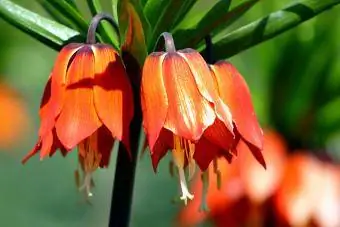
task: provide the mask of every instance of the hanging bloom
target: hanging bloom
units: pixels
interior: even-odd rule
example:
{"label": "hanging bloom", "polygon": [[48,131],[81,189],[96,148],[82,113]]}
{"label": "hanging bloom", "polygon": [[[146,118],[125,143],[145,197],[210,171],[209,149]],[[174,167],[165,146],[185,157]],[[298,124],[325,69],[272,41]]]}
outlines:
{"label": "hanging bloom", "polygon": [[115,138],[121,141],[129,149],[129,125],[133,115],[133,105],[132,90],[126,74],[125,69],[116,50],[110,46],[102,44],[79,44],[73,43],[64,47],[59,54],[45,89],[40,108],[40,114],[41,122],[38,141],[33,150],[22,160],[25,162],[40,150],[40,158],[42,159],[48,155],[52,156],[58,148],[65,155],[74,148],[78,147],[80,165],[85,172],[84,185],[80,188],[85,188],[90,196],[91,173],[99,167],[107,167],[109,162],[110,154]]}
{"label": "hanging bloom", "polygon": [[263,148],[263,134],[256,117],[252,103],[249,89],[245,81],[238,71],[231,63],[224,61],[220,61],[213,65],[210,65],[210,69],[215,80],[218,88],[219,95],[225,104],[229,107],[234,125],[237,137],[236,140],[241,140],[246,143],[253,155],[262,166],[266,167],[265,161],[262,155],[261,151]]}
{"label": "hanging bloom", "polygon": [[[195,161],[204,172],[212,161],[222,155],[230,162],[239,137],[239,132],[235,129],[232,113],[228,105],[220,96],[215,78],[211,74],[208,66],[200,54],[192,49],[187,49],[176,51],[170,33],[164,33],[167,52],[155,52],[148,56],[144,64],[141,89],[141,100],[144,119],[143,124],[147,137],[151,153],[153,166],[155,170],[161,158],[170,150],[178,170],[182,194],[181,198],[186,203],[188,199],[192,199],[193,195],[188,191],[184,172],[184,168],[188,165],[190,177],[194,173]],[[260,153],[261,141],[259,137],[256,145]],[[260,133],[256,136],[262,136],[261,129],[256,129]]]}

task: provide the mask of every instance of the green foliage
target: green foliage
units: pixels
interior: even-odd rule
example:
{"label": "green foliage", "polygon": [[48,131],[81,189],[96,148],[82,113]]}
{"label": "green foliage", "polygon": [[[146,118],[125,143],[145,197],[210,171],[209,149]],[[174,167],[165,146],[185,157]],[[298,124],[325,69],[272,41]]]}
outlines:
{"label": "green foliage", "polygon": [[325,0],[321,1],[317,0],[302,0],[289,7],[270,14],[270,15],[251,23],[227,34],[217,39],[213,40],[214,48],[213,46],[215,58],[227,58],[278,35],[292,28],[334,6],[340,3],[340,0]]}
{"label": "green foliage", "polygon": [[2,18],[3,18],[13,25],[35,38],[54,49],[58,50],[64,45],[72,40],[80,39],[78,32],[56,22],[42,17],[37,14],[15,4],[9,0],[2,0],[0,3],[0,14]]}

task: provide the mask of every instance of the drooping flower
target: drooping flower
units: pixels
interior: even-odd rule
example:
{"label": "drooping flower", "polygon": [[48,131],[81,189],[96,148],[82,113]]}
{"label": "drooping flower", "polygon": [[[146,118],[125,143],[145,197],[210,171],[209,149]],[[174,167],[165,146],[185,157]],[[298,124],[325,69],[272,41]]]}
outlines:
{"label": "drooping flower", "polygon": [[107,167],[115,138],[121,141],[129,149],[129,125],[133,115],[133,103],[132,90],[123,65],[117,51],[110,46],[102,44],[83,44],[73,43],[64,47],[59,54],[45,89],[40,108],[40,114],[41,122],[38,141],[33,150],[22,160],[25,162],[40,150],[40,158],[42,159],[48,155],[52,156],[58,148],[65,155],[74,148],[78,146],[79,160],[80,164],[85,172],[84,184],[81,188],[85,188],[90,196],[91,173],[99,167]]}
{"label": "drooping flower", "polygon": [[[141,99],[143,114],[143,123],[151,153],[153,166],[155,170],[161,158],[170,150],[177,168],[182,192],[181,198],[186,203],[188,198],[192,200],[193,196],[188,190],[184,173],[184,169],[187,165],[189,169],[189,175],[193,175],[195,161],[204,172],[211,162],[218,157],[223,156],[230,161],[234,153],[239,137],[251,140],[249,144],[255,146],[257,155],[261,155],[262,141],[262,132],[257,123],[252,123],[257,118],[246,119],[253,127],[258,126],[252,133],[257,133],[255,142],[248,135],[252,136],[250,131],[245,137],[237,128],[241,121],[243,116],[238,115],[237,123],[233,121],[232,112],[228,104],[219,93],[217,80],[212,75],[207,64],[199,53],[192,49],[187,49],[176,51],[171,37],[168,33],[164,35],[165,39],[166,52],[155,52],[149,55],[144,63],[141,90]],[[241,87],[241,92],[247,91],[244,100],[248,102],[249,91]],[[253,109],[247,106],[243,111],[252,111],[248,114],[253,115]],[[264,165],[263,157],[258,156],[259,160]],[[236,90],[232,90],[237,96]],[[236,104],[233,108],[237,108]]]}
{"label": "drooping flower", "polygon": [[241,140],[246,143],[251,152],[260,164],[265,167],[266,166],[265,161],[261,152],[263,148],[263,133],[260,127],[255,114],[250,94],[249,89],[244,79],[234,66],[230,63],[225,61],[219,61],[215,64],[209,66],[218,88],[219,94],[224,103],[229,107],[236,130],[237,140]]}

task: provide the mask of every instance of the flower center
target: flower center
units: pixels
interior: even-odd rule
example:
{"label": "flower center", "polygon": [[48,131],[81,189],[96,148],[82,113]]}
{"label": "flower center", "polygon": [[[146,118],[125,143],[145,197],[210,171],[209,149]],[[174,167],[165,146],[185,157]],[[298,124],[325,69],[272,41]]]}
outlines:
{"label": "flower center", "polygon": [[92,174],[99,166],[102,157],[101,153],[97,151],[96,146],[97,148],[97,137],[96,133],[95,133],[88,138],[82,141],[78,146],[78,157],[80,166],[83,173],[83,181],[79,188],[80,191],[85,191],[87,196],[90,197],[93,195],[91,191],[92,186],[93,188],[93,183]]}
{"label": "flower center", "polygon": [[195,171],[195,162],[193,158],[194,153],[195,149],[195,144],[188,140],[175,135],[174,134],[173,141],[174,139],[173,151],[172,149],[173,158],[174,162],[178,169],[181,192],[182,192],[182,196],[180,198],[186,205],[188,199],[192,200],[194,196],[189,192],[187,185],[184,169],[187,160],[189,173],[189,178],[190,180],[193,176]]}

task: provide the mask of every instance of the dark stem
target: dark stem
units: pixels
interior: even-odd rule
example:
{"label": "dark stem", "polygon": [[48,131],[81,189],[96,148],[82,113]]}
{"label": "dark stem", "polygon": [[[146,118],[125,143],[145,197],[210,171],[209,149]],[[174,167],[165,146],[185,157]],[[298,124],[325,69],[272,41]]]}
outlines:
{"label": "dark stem", "polygon": [[124,146],[120,144],[116,165],[116,169],[113,188],[109,223],[109,227],[128,227],[130,221],[133,192],[138,153],[139,139],[141,132],[142,115],[140,101],[139,81],[134,78],[140,77],[140,69],[136,60],[129,55],[126,57],[123,52],[123,57],[129,77],[132,83],[134,98],[134,115],[130,127],[130,145],[132,157],[129,156]]}
{"label": "dark stem", "polygon": [[155,50],[159,49],[160,45],[160,40],[163,36],[164,41],[164,45],[166,52],[176,52],[176,50],[172,34],[167,32],[163,32],[158,38],[156,42],[155,49]]}
{"label": "dark stem", "polygon": [[214,64],[215,62],[214,57],[213,59],[212,46],[213,48],[212,40],[210,35],[207,35],[205,38],[206,49],[205,52],[205,59],[208,64]]}
{"label": "dark stem", "polygon": [[119,28],[114,20],[109,14],[103,13],[99,13],[93,17],[89,26],[87,36],[86,43],[89,44],[95,44],[96,42],[96,31],[99,24],[101,20],[105,20],[109,22],[111,24],[118,36],[119,38]]}

